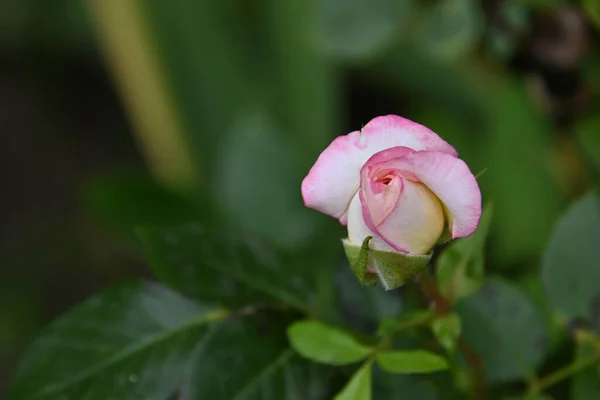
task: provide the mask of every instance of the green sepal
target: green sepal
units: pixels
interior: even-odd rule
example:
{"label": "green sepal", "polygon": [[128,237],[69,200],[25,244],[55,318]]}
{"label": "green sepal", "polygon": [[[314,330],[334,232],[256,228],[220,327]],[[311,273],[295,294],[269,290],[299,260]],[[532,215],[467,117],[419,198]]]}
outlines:
{"label": "green sepal", "polygon": [[366,286],[374,284],[377,282],[377,278],[376,274],[368,272],[369,252],[371,251],[369,248],[369,243],[372,237],[365,238],[361,247],[353,245],[346,239],[342,240],[348,261],[353,272],[358,279],[361,285]]}
{"label": "green sepal", "polygon": [[386,290],[390,290],[400,287],[408,280],[419,274],[427,265],[432,255],[432,252],[425,255],[409,255],[392,252],[378,251],[369,248],[369,243],[372,238],[368,236],[363,242],[361,247],[352,244],[346,239],[342,240],[349,263],[353,272],[363,286],[374,284],[378,279]]}

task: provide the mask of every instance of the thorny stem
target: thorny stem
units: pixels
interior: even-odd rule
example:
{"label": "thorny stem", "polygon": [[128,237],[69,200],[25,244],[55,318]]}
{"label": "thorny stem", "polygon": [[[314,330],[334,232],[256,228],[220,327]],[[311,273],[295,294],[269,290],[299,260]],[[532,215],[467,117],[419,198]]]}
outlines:
{"label": "thorny stem", "polygon": [[[469,365],[474,378],[474,394],[476,399],[481,400],[486,399],[485,388],[485,371],[482,361],[475,351],[463,339],[458,339],[458,348],[461,353]],[[443,296],[439,291],[434,278],[427,268],[425,269],[418,278],[418,283],[421,289],[428,299],[432,301],[434,310],[438,316],[442,316],[446,315],[452,311],[452,306]]]}

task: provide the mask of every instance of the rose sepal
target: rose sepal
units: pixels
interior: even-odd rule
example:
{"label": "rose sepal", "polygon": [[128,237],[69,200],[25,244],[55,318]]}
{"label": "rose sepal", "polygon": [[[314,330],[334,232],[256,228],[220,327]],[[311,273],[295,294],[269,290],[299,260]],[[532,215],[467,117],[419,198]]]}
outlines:
{"label": "rose sepal", "polygon": [[372,237],[366,237],[361,246],[350,243],[348,239],[342,240],[347,258],[349,262],[351,269],[359,281],[363,286],[373,285],[379,281],[386,290],[391,290],[401,286],[411,279],[415,277],[426,268],[433,253],[432,251],[424,255],[413,255],[374,250],[369,247],[369,243]]}

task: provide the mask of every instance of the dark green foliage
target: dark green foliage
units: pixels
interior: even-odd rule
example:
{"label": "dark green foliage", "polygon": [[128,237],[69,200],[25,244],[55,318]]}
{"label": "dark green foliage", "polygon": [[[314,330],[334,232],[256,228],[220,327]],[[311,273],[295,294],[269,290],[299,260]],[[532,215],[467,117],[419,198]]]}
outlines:
{"label": "dark green foliage", "polygon": [[[84,186],[83,202],[110,235],[126,237],[119,243],[129,262],[147,265],[158,283],[117,284],[89,298],[53,321],[23,353],[9,388],[7,400],[260,400],[371,400],[553,399],[596,400],[600,397],[600,125],[598,116],[600,3],[596,0],[432,1],[402,0],[130,0],[135,19],[141,21],[155,65],[190,154],[196,180],[184,188],[132,173],[105,174]],[[452,144],[477,175],[485,206],[478,230],[470,237],[439,245],[432,254],[409,256],[368,250],[368,241],[361,247],[342,245],[346,232],[336,221],[303,206],[300,183],[321,152],[335,137],[359,129],[377,114],[397,113],[426,125]],[[35,60],[62,54],[97,57],[90,38],[95,16],[82,0],[35,7],[32,2],[11,0],[0,11],[0,44],[2,49],[39,49]],[[20,287],[0,297],[0,310],[14,314],[0,321],[0,325],[22,320],[32,307],[16,303],[36,296],[18,295]],[[164,145],[173,132],[165,132],[165,138],[137,136],[139,147]],[[576,39],[562,37],[578,27],[589,37]],[[48,236],[64,233],[64,227],[52,221]],[[44,271],[35,277],[45,284],[56,271]],[[136,60],[102,60],[113,67]],[[132,133],[140,128],[139,116],[130,119]],[[119,35],[129,35],[131,26],[119,26]],[[2,248],[12,249],[10,231]],[[77,266],[90,261],[74,254]],[[133,76],[118,80],[117,91]],[[120,91],[129,112],[131,99]],[[35,225],[44,223],[34,214]]]}

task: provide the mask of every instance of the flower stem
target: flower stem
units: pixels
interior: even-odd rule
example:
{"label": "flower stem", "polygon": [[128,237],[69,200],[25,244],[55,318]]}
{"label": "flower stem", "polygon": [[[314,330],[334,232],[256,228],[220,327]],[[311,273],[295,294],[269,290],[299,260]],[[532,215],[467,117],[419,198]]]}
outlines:
{"label": "flower stem", "polygon": [[421,314],[414,317],[408,320],[402,322],[397,325],[395,329],[396,332],[406,330],[423,325],[429,324],[434,320],[435,314],[424,313],[426,314]]}
{"label": "flower stem", "polygon": [[593,356],[572,362],[572,363],[559,369],[540,379],[531,382],[528,390],[528,394],[535,395],[540,393],[560,382],[600,362],[600,354],[594,354]]}
{"label": "flower stem", "polygon": [[[473,375],[474,381],[474,393],[476,399],[481,400],[486,399],[485,388],[485,370],[481,359],[468,343],[461,339],[458,339],[458,348],[461,353],[469,365]],[[432,303],[437,316],[442,316],[446,315],[452,311],[452,307],[451,303],[447,301],[439,291],[435,280],[429,270],[425,269],[418,278],[418,284],[425,295]]]}

